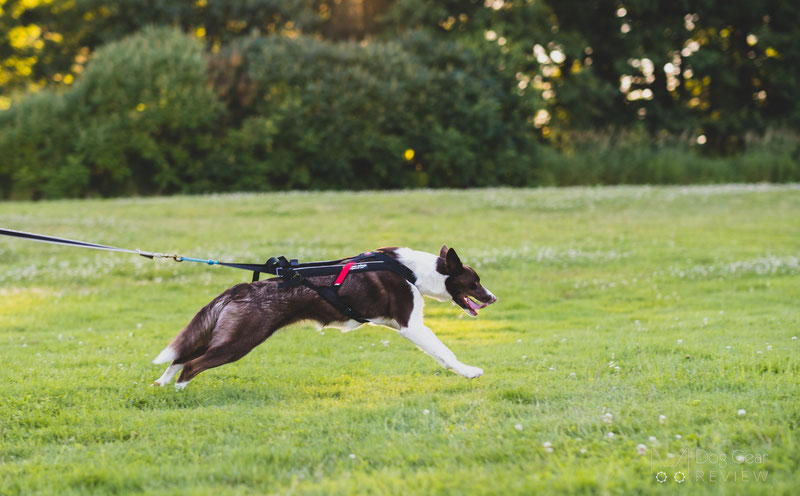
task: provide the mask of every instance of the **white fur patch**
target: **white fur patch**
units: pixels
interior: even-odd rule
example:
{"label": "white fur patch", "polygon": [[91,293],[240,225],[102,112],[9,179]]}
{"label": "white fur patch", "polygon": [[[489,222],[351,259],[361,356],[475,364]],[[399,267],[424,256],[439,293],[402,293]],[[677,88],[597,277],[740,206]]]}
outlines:
{"label": "white fur patch", "polygon": [[364,324],[352,319],[347,321],[341,322],[332,322],[322,327],[323,328],[335,328],[339,330],[344,333],[352,331]]}
{"label": "white fur patch", "polygon": [[415,285],[423,295],[431,297],[441,301],[448,301],[452,300],[452,296],[448,293],[445,285],[446,275],[439,273],[436,269],[439,256],[428,253],[410,249],[411,248],[399,248],[395,251],[399,261],[413,271],[417,279]]}
{"label": "white fur patch", "polygon": [[387,327],[396,330],[398,330],[400,327],[398,323],[395,319],[391,319],[378,317],[377,318],[373,318],[368,322],[370,325]]}
{"label": "white fur patch", "polygon": [[175,390],[182,390],[187,386],[188,382],[189,381],[184,381],[186,382],[177,382],[174,387],[175,387]]}
{"label": "white fur patch", "polygon": [[170,382],[175,375],[183,368],[183,364],[174,364],[169,366],[161,377],[154,382],[155,385],[162,387]]}
{"label": "white fur patch", "polygon": [[164,363],[171,362],[177,358],[177,353],[168,345],[153,361],[152,363],[156,364],[160,364]]}

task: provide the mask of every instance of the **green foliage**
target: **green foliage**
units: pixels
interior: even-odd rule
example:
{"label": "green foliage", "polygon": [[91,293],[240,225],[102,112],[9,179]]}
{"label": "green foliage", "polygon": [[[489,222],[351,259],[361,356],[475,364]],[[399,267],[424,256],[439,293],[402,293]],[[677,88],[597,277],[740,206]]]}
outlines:
{"label": "green foliage", "polygon": [[193,35],[199,32],[201,37],[209,46],[228,42],[237,37],[255,32],[271,33],[282,32],[288,28],[314,32],[321,24],[320,8],[329,2],[313,0],[249,0],[245,2],[231,2],[227,0],[117,0],[110,2],[102,0],[5,0],[0,8],[0,33],[11,33],[14,28],[33,27],[25,40],[12,36],[0,36],[0,97],[30,85],[41,86],[56,81],[64,81],[59,75],[78,74],[86,59],[85,54],[154,25],[180,28]]}
{"label": "green foliage", "polygon": [[610,184],[676,184],[742,182],[785,182],[800,181],[800,136],[791,131],[773,132],[762,138],[753,136],[747,141],[746,151],[734,157],[722,157],[698,153],[698,146],[685,136],[679,138],[665,134],[659,141],[654,142],[647,132],[641,128],[633,131],[612,133],[572,132],[556,137],[562,144],[559,148],[541,147],[536,162],[536,183],[553,185]]}
{"label": "green foliage", "polygon": [[[793,96],[800,61],[791,12],[771,3],[713,9],[706,5],[598,2],[584,7],[571,2],[426,2],[421,0],[250,2],[154,2],[149,10],[132,0],[110,4],[97,0],[5,3],[0,26],[11,29],[8,40],[0,39],[3,91],[54,78],[62,83],[16,101],[11,109],[0,112],[0,193],[3,199],[251,190],[464,187],[498,185],[660,183],[800,180],[799,136],[786,132],[776,141],[776,130],[794,128],[800,111]],[[32,70],[20,80],[10,72]],[[9,101],[2,93],[0,109]]]}
{"label": "green foliage", "polygon": [[[306,261],[338,258],[397,243],[436,253],[443,242],[453,247],[500,299],[473,320],[453,305],[426,299],[425,322],[462,362],[485,369],[483,377],[469,381],[446,370],[392,330],[368,325],[348,334],[300,323],[277,333],[239,361],[201,373],[184,391],[149,386],[166,368],[149,363],[201,307],[226,288],[251,279],[245,271],[0,238],[0,493],[7,495],[405,495],[795,495],[800,481],[800,358],[798,298],[800,238],[800,190],[798,186],[730,185],[694,187],[608,187],[339,193],[245,194],[133,199],[0,203],[0,226],[110,244],[255,263],[280,254]],[[659,484],[651,467],[651,449],[681,457],[682,450],[726,456],[725,467],[694,456],[686,482]],[[739,453],[768,455],[760,462],[734,460]],[[769,472],[766,482],[755,480],[751,472]]]}
{"label": "green foliage", "polygon": [[142,33],[102,48],[74,87],[62,95],[46,91],[23,100],[9,110],[0,113],[0,154],[4,155],[5,171],[0,171],[8,179],[5,194],[14,193],[19,196],[42,197],[168,193],[181,190],[201,173],[204,156],[213,144],[221,108],[211,90],[206,87],[207,73],[203,50],[199,43],[171,28],[145,29]]}
{"label": "green foliage", "polygon": [[206,87],[207,71],[203,50],[198,42],[173,29],[145,29],[142,33],[98,50],[96,57],[76,86],[66,97],[72,106],[80,123],[80,132],[76,147],[82,161],[93,170],[93,189],[112,195],[127,193],[151,194],[176,192],[195,180],[202,170],[203,158],[213,144],[221,109],[213,93]]}
{"label": "green foliage", "polygon": [[[212,74],[222,99],[227,102],[232,123],[261,115],[256,121],[246,120],[242,129],[231,133],[232,146],[227,161],[255,173],[255,183],[293,188],[395,188],[419,185],[460,187],[523,182],[528,169],[525,115],[518,110],[516,99],[508,90],[514,84],[492,67],[491,61],[455,43],[438,41],[417,32],[401,42],[372,43],[364,47],[354,43],[333,44],[303,37],[294,40],[275,36],[249,39],[226,50],[217,57]],[[413,149],[414,158],[407,160],[404,153]],[[238,70],[236,78],[230,79],[231,69]]]}
{"label": "green foliage", "polygon": [[[543,1],[508,0],[499,2],[426,2],[422,0],[397,0],[386,17],[388,33],[395,34],[422,27],[445,38],[469,39],[473,44],[502,43],[503,56],[499,58],[508,71],[532,82],[524,91],[533,105],[548,110],[553,117],[548,126],[565,131],[613,127],[631,129],[643,122],[655,143],[661,133],[705,135],[708,148],[721,155],[743,153],[747,136],[770,128],[797,127],[800,122],[800,105],[794,96],[800,75],[800,38],[797,34],[800,12],[789,3],[764,0],[745,2],[653,2],[649,0],[605,0],[590,2],[575,0]],[[535,98],[547,92],[546,103]],[[670,75],[663,69],[671,65]],[[621,85],[624,77],[630,84]]]}
{"label": "green foliage", "polygon": [[90,171],[73,152],[78,130],[77,123],[62,97],[52,92],[46,91],[26,97],[9,110],[0,112],[0,193],[7,199],[10,195],[36,198],[45,197],[80,196],[84,193],[89,182]]}

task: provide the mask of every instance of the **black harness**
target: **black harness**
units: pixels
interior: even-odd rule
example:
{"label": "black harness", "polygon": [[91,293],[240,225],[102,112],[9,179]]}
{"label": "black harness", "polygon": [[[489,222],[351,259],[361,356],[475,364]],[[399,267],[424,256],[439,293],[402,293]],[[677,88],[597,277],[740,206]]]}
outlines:
{"label": "black harness", "polygon": [[[349,318],[362,323],[369,322],[365,318],[340,299],[339,290],[348,275],[355,272],[384,271],[391,271],[401,276],[412,284],[416,283],[417,277],[409,268],[385,254],[380,252],[365,252],[353,258],[322,262],[313,262],[300,264],[296,259],[288,260],[284,256],[271,258],[258,270],[253,271],[253,282],[258,281],[262,271],[275,275],[284,280],[277,287],[284,288],[302,285],[316,292],[337,310]],[[338,275],[332,286],[319,286],[306,279],[310,277]]]}

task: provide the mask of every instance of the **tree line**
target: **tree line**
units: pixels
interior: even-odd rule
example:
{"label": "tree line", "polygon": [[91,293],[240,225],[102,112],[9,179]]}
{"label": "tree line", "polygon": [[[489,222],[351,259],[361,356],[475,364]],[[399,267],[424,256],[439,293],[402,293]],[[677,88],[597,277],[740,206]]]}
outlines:
{"label": "tree line", "polygon": [[512,185],[737,181],[787,181],[800,179],[799,108],[794,95],[800,73],[800,13],[785,1],[575,1],[253,0],[247,2],[140,0],[6,0],[0,10],[0,82],[0,194],[7,198],[29,198],[241,190],[436,187]]}

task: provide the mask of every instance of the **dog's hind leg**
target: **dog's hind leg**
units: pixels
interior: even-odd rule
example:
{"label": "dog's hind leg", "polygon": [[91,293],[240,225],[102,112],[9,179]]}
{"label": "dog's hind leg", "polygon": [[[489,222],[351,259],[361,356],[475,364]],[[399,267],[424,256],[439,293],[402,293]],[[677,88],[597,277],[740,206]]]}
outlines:
{"label": "dog's hind leg", "polygon": [[155,381],[153,385],[162,386],[168,384],[177,373],[183,368],[183,363],[179,364],[173,363],[168,367],[160,378]]}
{"label": "dog's hind leg", "polygon": [[202,355],[206,352],[206,347],[201,347],[201,348],[184,356],[177,357],[165,371],[159,379],[155,380],[152,385],[162,387],[170,382],[177,373],[181,371],[185,363]]}
{"label": "dog's hind leg", "polygon": [[226,346],[211,348],[203,355],[188,362],[184,365],[179,378],[174,386],[178,390],[185,388],[189,381],[204,370],[216,367],[238,360],[248,353],[254,346],[248,347],[241,346],[234,348]]}
{"label": "dog's hind leg", "polygon": [[212,333],[213,337],[207,350],[201,355],[186,361],[175,386],[179,390],[184,388],[191,379],[205,370],[223,365],[240,359],[265,340],[280,326],[271,319],[270,315],[252,311],[248,308],[240,306],[234,306],[224,312]]}

